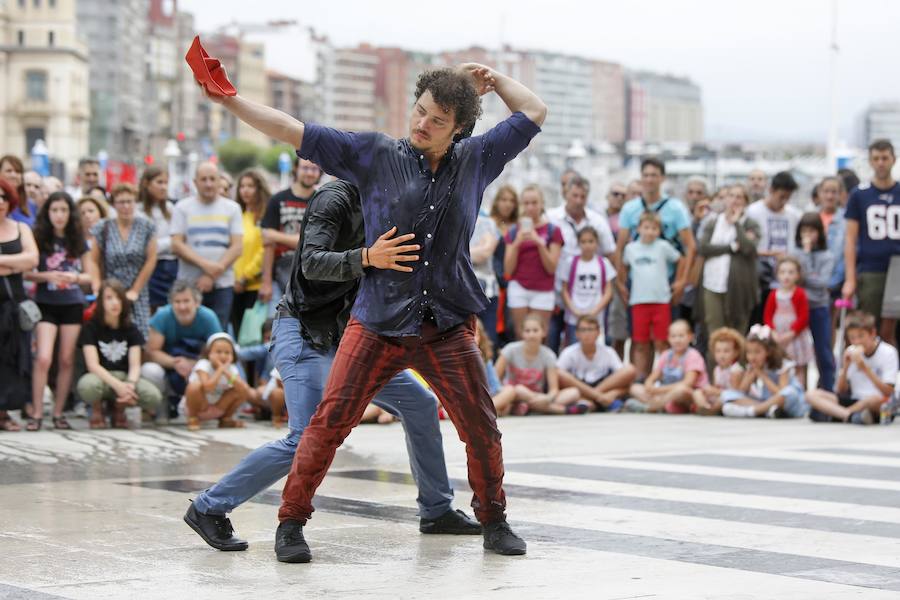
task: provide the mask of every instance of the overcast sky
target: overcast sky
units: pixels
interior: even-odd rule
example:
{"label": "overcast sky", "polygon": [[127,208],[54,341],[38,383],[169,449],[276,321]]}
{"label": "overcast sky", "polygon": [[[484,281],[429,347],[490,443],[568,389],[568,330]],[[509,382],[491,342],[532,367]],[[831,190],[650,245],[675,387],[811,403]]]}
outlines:
{"label": "overcast sky", "polygon": [[[453,49],[476,44],[494,49],[504,42],[518,48],[544,49],[620,62],[627,68],[648,69],[691,77],[702,87],[707,139],[733,141],[826,141],[829,121],[831,0],[659,0],[625,1],[524,0],[517,2],[494,2],[483,0],[454,0],[447,2],[391,0],[328,0],[310,1],[182,0],[179,7],[194,13],[199,31],[207,31],[232,19],[252,23],[288,17],[329,36],[337,45],[355,45],[360,42],[425,50]],[[900,56],[900,2],[889,0],[838,0],[838,93],[840,139],[855,143],[861,113],[870,102],[900,99],[900,78],[895,67]],[[302,35],[295,33],[267,36],[267,62],[274,68],[311,78],[313,59]]]}

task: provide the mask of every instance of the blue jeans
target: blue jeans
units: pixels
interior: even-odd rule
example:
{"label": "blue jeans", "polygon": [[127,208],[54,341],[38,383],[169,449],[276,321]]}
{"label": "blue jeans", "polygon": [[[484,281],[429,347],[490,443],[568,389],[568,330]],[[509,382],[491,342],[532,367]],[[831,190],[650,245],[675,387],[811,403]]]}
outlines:
{"label": "blue jeans", "polygon": [[[322,354],[313,349],[301,336],[299,320],[280,316],[273,325],[271,353],[284,384],[289,430],[284,438],[268,443],[253,451],[217,483],[197,496],[193,503],[199,512],[210,514],[226,514],[288,474],[301,436],[321,401],[334,353]],[[436,397],[419,384],[412,375],[405,371],[396,375],[376,396],[372,402],[401,419],[404,427],[412,475],[419,489],[417,501],[421,518],[433,519],[450,510],[454,494],[447,473],[438,418]]]}
{"label": "blue jeans", "polygon": [[561,338],[565,330],[566,325],[564,319],[564,309],[556,309],[550,317],[549,325],[549,329],[545,345],[551,349],[555,354],[559,355]]}
{"label": "blue jeans", "polygon": [[817,368],[819,372],[819,378],[818,387],[830,391],[834,390],[836,368],[831,346],[831,315],[828,307],[816,307],[810,309],[809,322],[809,327],[813,337]]}
{"label": "blue jeans", "polygon": [[484,327],[485,332],[491,341],[496,352],[499,348],[499,339],[497,331],[497,316],[499,301],[499,297],[489,298],[489,306],[483,311],[477,315]]}
{"label": "blue jeans", "polygon": [[234,291],[231,286],[226,288],[216,288],[209,292],[203,293],[202,304],[213,310],[218,318],[223,331],[228,331],[228,327],[230,319],[234,297]]}

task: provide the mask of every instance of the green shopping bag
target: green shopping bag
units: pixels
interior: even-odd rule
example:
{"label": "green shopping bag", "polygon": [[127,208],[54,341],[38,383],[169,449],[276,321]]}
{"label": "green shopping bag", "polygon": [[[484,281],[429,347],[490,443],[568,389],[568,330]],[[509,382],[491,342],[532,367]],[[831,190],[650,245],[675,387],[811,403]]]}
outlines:
{"label": "green shopping bag", "polygon": [[262,343],[262,328],[268,316],[268,304],[258,301],[252,307],[245,310],[242,319],[238,337],[238,344],[241,346],[248,346]]}

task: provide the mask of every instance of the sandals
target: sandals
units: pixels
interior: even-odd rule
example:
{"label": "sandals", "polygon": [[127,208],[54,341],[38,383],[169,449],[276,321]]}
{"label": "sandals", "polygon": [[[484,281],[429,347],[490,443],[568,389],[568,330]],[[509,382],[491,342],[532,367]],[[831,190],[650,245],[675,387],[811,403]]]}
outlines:
{"label": "sandals", "polygon": [[188,431],[199,431],[201,427],[201,423],[199,417],[187,417],[187,427]]}
{"label": "sandals", "polygon": [[36,419],[29,417],[26,425],[25,430],[29,432],[36,432],[42,430],[42,418]]}
{"label": "sandals", "polygon": [[13,432],[21,432],[21,426],[17,422],[7,415],[4,415],[0,420],[0,431]]}
{"label": "sandals", "polygon": [[243,421],[236,420],[231,418],[220,418],[218,426],[220,428],[244,428],[245,425]]}
{"label": "sandals", "polygon": [[105,416],[102,413],[94,412],[90,420],[89,425],[90,429],[107,429],[108,427]]}
{"label": "sandals", "polygon": [[57,417],[55,415],[52,419],[54,429],[61,430],[71,430],[72,428],[65,416],[61,415]]}

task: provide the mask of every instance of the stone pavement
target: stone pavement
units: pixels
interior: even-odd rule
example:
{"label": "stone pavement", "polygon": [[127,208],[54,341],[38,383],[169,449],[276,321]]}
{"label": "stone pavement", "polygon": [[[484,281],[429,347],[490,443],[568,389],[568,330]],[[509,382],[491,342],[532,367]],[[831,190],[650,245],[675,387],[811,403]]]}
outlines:
{"label": "stone pavement", "polygon": [[[528,556],[508,558],[483,553],[479,537],[422,536],[418,533],[414,497],[400,425],[360,427],[349,437],[315,501],[317,511],[306,530],[315,558],[308,566],[277,563],[272,547],[281,482],[231,515],[237,531],[252,543],[247,553],[220,553],[208,547],[180,520],[190,498],[234,465],[248,450],[279,435],[269,427],[256,424],[244,430],[205,429],[194,435],[179,427],[122,431],[0,434],[0,598],[231,598],[291,596],[317,598],[604,598],[827,599],[900,597],[900,426],[868,427],[814,424],[807,421],[733,420],[655,415],[598,415],[578,417],[531,417],[501,419],[507,470],[506,483],[511,524],[529,541]],[[471,514],[463,449],[450,424],[442,423],[449,468],[457,493],[456,505]]]}

